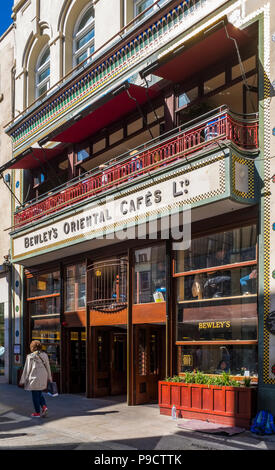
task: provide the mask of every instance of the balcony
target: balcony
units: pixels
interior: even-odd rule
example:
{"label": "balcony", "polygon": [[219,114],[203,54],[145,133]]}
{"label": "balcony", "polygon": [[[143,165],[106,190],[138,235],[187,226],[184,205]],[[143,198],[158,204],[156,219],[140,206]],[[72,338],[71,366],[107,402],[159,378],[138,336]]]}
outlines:
{"label": "balcony", "polygon": [[233,144],[238,149],[247,153],[257,151],[258,145],[258,124],[257,115],[239,115],[232,113],[227,107],[222,106],[162,136],[148,142],[119,157],[108,162],[103,169],[99,167],[86,173],[80,178],[72,180],[51,192],[29,202],[18,209],[14,216],[14,230],[19,229],[31,223],[35,223],[46,217],[72,207],[77,204],[103,194],[110,190],[115,190],[137,182],[139,178],[149,173],[154,175],[166,166],[167,171],[173,163],[181,161],[183,163],[198,156],[201,152],[205,153],[209,149],[222,146],[222,143]]}
{"label": "balcony", "polygon": [[[14,158],[18,157],[32,146],[48,137],[53,141],[61,142],[62,132],[71,126],[80,113],[91,113],[101,99],[106,98],[106,94],[111,93],[125,81],[129,81],[136,73],[140,72],[151,62],[155,61],[155,55],[169,53],[169,44],[182,33],[191,28],[198,22],[225,4],[228,0],[195,0],[181,1],[170,1],[162,7],[154,14],[137,23],[136,18],[92,55],[90,65],[86,66],[83,62],[50,88],[47,94],[28,107],[11,122],[7,124],[6,132],[11,136],[13,143]],[[148,10],[158,3],[156,1]]]}

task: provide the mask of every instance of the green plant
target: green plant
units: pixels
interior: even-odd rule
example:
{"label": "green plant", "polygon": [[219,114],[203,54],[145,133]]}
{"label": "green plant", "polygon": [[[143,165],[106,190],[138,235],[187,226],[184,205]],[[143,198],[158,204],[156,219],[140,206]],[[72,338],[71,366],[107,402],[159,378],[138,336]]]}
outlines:
{"label": "green plant", "polygon": [[205,374],[199,371],[195,371],[191,372],[186,372],[184,376],[176,376],[165,379],[170,382],[180,382],[188,384],[203,384],[207,385],[226,386],[232,386],[236,387],[240,386],[240,383],[230,378],[230,372],[224,372],[220,375],[216,376],[212,376],[207,374]]}
{"label": "green plant", "polygon": [[249,387],[251,382],[251,378],[249,377],[244,377],[244,383],[245,387]]}

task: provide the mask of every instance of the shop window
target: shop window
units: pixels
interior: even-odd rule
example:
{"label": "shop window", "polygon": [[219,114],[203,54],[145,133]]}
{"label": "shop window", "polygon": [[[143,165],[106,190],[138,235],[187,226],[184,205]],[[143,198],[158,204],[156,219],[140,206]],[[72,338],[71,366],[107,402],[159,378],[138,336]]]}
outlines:
{"label": "shop window", "polygon": [[31,340],[39,340],[42,344],[42,348],[49,356],[52,372],[59,372],[60,368],[60,271],[57,270],[53,272],[34,274],[27,274],[27,303],[31,334]]}
{"label": "shop window", "polygon": [[50,49],[48,45],[42,50],[42,51],[38,59],[36,69],[36,97],[38,98],[42,95],[47,92],[47,91],[50,87]]}
{"label": "shop window", "polygon": [[175,261],[175,272],[180,273],[214,267],[237,263],[252,261],[256,259],[256,252],[257,230],[255,225],[237,228],[232,230],[209,235],[204,237],[196,238],[191,241],[191,245],[189,249],[184,251],[177,251]]}
{"label": "shop window", "polygon": [[86,264],[84,263],[78,264],[66,267],[65,290],[65,311],[76,311],[85,308],[86,304]]}
{"label": "shop window", "polygon": [[[176,277],[177,341],[183,344],[188,342],[189,346],[184,347],[181,368],[185,365],[187,371],[196,367],[205,372],[214,371],[212,362],[217,360],[216,354],[220,346],[214,347],[215,342],[233,345],[232,355],[236,344],[247,345],[247,351],[254,351],[257,344],[258,332],[257,301],[257,268],[256,249],[257,233],[255,224],[224,232],[209,235],[192,240],[190,248],[184,251],[176,251],[175,256],[174,276]],[[205,350],[204,362],[195,366],[196,358],[190,343],[198,346],[198,351]],[[208,348],[201,348],[205,342],[214,344]],[[238,370],[236,357],[234,361],[234,371]],[[250,362],[245,365],[251,369]]]}
{"label": "shop window", "polygon": [[216,345],[192,345],[180,346],[178,370],[182,373],[189,371],[198,370],[205,373],[216,374],[220,374],[224,371],[229,372],[233,375],[240,376],[246,375],[258,377],[257,350],[257,345],[234,345],[229,345],[224,346]]}
{"label": "shop window", "polygon": [[42,350],[48,354],[52,372],[60,372],[60,326],[59,317],[54,318],[47,322],[43,318],[37,319],[33,318],[31,323],[32,335],[31,340],[39,340],[42,344]]}
{"label": "shop window", "polygon": [[60,291],[60,274],[59,270],[54,272],[34,275],[30,278],[28,278],[27,287],[28,294],[28,298],[39,297],[59,293]]}
{"label": "shop window", "polygon": [[166,266],[165,262],[166,256],[166,249],[164,244],[135,251],[135,278],[134,301],[136,304],[165,301],[166,295]]}
{"label": "shop window", "polygon": [[74,36],[74,46],[73,50],[74,56],[74,64],[75,66],[79,64],[85,60],[84,64],[88,64],[91,60],[91,55],[95,49],[95,25],[94,8],[90,6],[84,10],[81,15],[76,25]]}
{"label": "shop window", "polygon": [[93,263],[89,268],[88,266],[88,282],[89,286],[88,293],[89,291],[88,303],[91,309],[108,313],[108,312],[113,313],[125,309],[127,305],[127,267],[128,263],[126,257],[120,257]]}

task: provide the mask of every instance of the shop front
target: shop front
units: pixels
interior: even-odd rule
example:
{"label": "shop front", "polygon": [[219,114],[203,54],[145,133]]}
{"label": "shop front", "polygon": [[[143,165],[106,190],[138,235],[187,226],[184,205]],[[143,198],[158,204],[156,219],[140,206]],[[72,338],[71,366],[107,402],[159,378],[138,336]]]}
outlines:
{"label": "shop front", "polygon": [[[100,204],[82,202],[78,207],[50,218],[31,228],[27,226],[12,235],[13,261],[25,266],[26,287],[25,308],[25,352],[31,339],[40,339],[50,358],[51,365],[62,393],[85,393],[87,397],[126,395],[128,404],[133,405],[158,401],[158,382],[166,377],[196,369],[213,375],[229,370],[234,376],[249,375],[257,382],[258,311],[257,306],[257,226],[256,173],[251,159],[245,159],[228,149],[188,162],[176,162],[173,166],[163,169],[155,179],[147,174],[136,183],[133,177],[120,190],[101,200]],[[179,243],[175,234],[181,235],[185,243]]]}

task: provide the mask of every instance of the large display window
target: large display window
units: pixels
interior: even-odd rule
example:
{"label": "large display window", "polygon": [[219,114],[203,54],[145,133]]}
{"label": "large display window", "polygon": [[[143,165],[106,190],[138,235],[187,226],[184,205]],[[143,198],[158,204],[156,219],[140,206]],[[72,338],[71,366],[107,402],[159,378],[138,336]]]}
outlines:
{"label": "large display window", "polygon": [[60,372],[60,284],[60,270],[55,270],[51,272],[28,275],[27,280],[27,300],[30,325],[30,330],[31,340],[37,340],[41,341],[43,350],[48,354],[52,372]]}
{"label": "large display window", "polygon": [[223,347],[227,348],[229,358],[226,362],[226,369],[238,375],[244,367],[254,375],[257,373],[256,358],[258,331],[257,298],[257,233],[256,224],[212,234],[193,239],[188,250],[175,252],[173,274],[175,279],[176,295],[176,341],[180,348],[182,357],[179,368],[180,373],[195,367],[204,372],[216,373],[218,368],[216,363],[221,361],[219,354]]}
{"label": "large display window", "polygon": [[165,301],[166,297],[166,265],[165,261],[166,257],[166,249],[165,244],[161,244],[141,249],[135,251],[135,274],[134,297],[134,303],[139,304]]}
{"label": "large display window", "polygon": [[80,264],[72,265],[66,267],[65,286],[65,311],[68,312],[75,311],[86,308],[86,263],[78,263]]}

